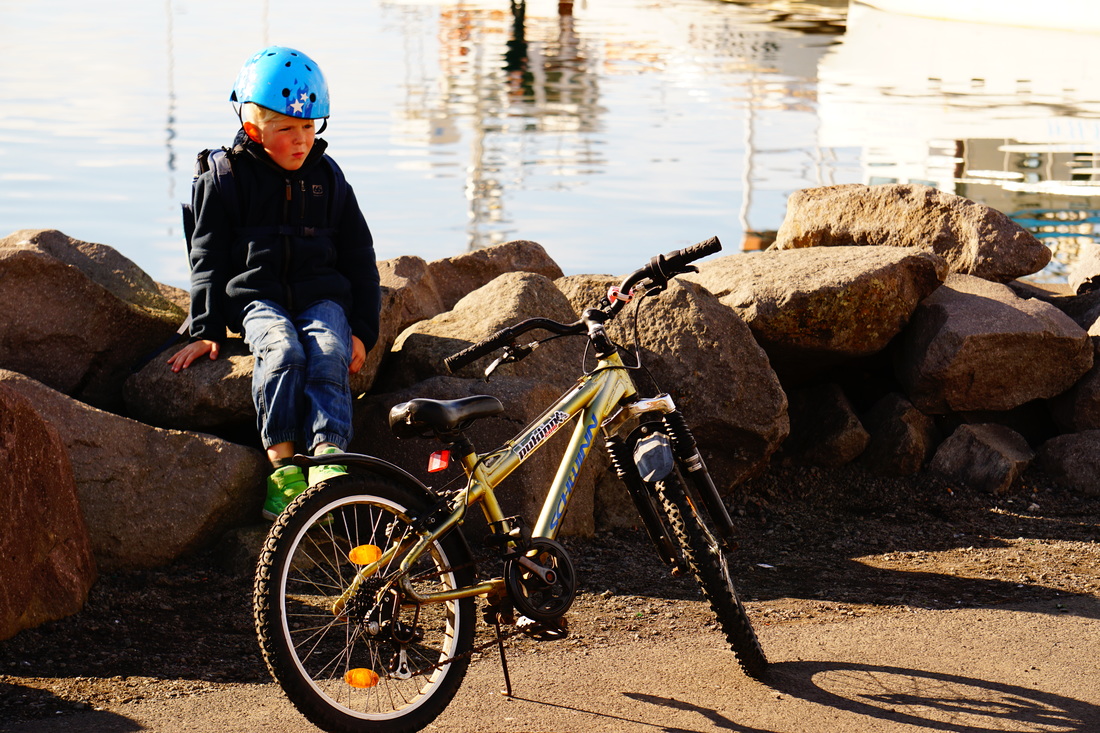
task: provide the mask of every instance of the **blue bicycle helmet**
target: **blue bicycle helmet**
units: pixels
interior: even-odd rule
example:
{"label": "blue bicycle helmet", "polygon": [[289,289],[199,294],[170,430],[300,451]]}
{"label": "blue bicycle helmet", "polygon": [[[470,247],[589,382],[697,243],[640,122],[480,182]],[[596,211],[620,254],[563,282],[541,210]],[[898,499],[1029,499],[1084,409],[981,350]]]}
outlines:
{"label": "blue bicycle helmet", "polygon": [[271,46],[252,55],[245,63],[239,73],[230,96],[231,101],[240,105],[250,102],[288,116],[305,119],[329,118],[329,94],[326,81],[318,65],[304,53],[287,47]]}

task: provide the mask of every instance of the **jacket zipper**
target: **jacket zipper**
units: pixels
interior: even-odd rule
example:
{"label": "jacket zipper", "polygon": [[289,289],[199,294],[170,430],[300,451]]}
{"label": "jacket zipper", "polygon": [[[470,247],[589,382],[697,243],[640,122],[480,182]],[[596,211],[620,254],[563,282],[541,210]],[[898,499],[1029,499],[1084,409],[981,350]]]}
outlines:
{"label": "jacket zipper", "polygon": [[[290,285],[290,280],[289,275],[292,262],[291,253],[291,237],[288,233],[283,235],[284,241],[284,259],[283,282],[286,304],[287,308],[290,312],[294,312],[293,294]],[[292,201],[292,187],[290,179],[285,179],[286,199],[283,210],[284,225],[289,228],[290,205]]]}

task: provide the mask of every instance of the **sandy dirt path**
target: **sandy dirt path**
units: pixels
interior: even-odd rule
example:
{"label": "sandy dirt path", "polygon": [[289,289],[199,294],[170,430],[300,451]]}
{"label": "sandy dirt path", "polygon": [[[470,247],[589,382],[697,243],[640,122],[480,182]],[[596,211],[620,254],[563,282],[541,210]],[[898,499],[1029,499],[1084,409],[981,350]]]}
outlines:
{"label": "sandy dirt path", "polygon": [[[907,610],[854,618],[776,624],[760,628],[760,638],[773,664],[769,686],[743,676],[713,630],[691,632],[682,629],[597,648],[570,646],[568,640],[520,645],[510,651],[509,661],[515,696],[511,700],[500,694],[503,680],[497,656],[489,653],[475,662],[453,705],[427,730],[467,733],[521,732],[568,733],[675,731],[762,733],[855,733],[933,730],[969,733],[992,731],[1100,731],[1100,599],[1080,597],[1029,604],[1015,609]],[[0,728],[7,733],[120,733],[132,731],[300,733],[314,728],[292,708],[275,685],[239,685],[189,697],[116,705],[112,708]]]}

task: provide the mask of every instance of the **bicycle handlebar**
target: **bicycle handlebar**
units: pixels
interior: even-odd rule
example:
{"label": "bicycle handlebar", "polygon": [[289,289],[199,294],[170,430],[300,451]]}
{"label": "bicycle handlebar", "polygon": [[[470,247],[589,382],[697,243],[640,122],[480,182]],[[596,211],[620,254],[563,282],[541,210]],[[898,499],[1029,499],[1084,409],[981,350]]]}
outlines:
{"label": "bicycle handlebar", "polygon": [[[444,359],[444,364],[452,374],[481,357],[510,344],[519,336],[531,330],[542,329],[558,335],[573,335],[602,333],[602,323],[616,315],[625,305],[630,297],[616,299],[598,316],[587,311],[581,319],[571,324],[565,324],[546,318],[532,318],[500,330],[483,340]],[[722,246],[717,237],[712,237],[704,241],[686,248],[653,257],[649,264],[633,272],[624,279],[619,287],[620,292],[629,294],[637,283],[647,280],[662,290],[673,277],[693,270],[690,263],[720,251]]]}
{"label": "bicycle handlebar", "polygon": [[447,368],[452,373],[483,356],[511,343],[514,339],[528,331],[540,328],[561,335],[568,335],[584,333],[583,323],[579,321],[572,324],[565,324],[546,318],[532,318],[500,330],[489,337],[471,346],[444,359]]}

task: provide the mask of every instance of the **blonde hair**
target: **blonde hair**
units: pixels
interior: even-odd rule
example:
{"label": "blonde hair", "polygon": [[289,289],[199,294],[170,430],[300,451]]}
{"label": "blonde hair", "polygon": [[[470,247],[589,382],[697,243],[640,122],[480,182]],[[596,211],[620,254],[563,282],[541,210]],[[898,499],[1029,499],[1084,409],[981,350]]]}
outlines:
{"label": "blonde hair", "polygon": [[259,127],[263,126],[282,117],[287,117],[278,112],[261,106],[251,102],[247,102],[242,107],[241,113],[242,121],[251,123]]}

